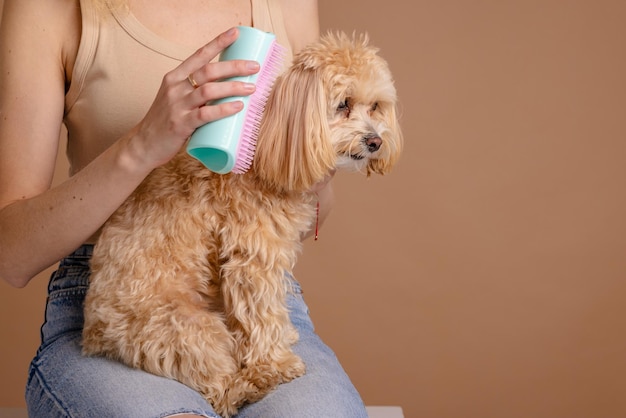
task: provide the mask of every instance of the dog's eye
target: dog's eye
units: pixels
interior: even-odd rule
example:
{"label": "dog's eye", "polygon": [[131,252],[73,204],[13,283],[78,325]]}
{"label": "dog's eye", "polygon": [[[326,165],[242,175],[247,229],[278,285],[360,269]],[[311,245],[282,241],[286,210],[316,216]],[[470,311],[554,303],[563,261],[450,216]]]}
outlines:
{"label": "dog's eye", "polygon": [[372,105],[371,110],[371,112],[373,112],[377,110],[379,106],[378,102],[376,102]]}
{"label": "dog's eye", "polygon": [[339,104],[337,108],[337,112],[341,112],[349,114],[350,109],[349,104],[349,99],[345,99],[344,101]]}

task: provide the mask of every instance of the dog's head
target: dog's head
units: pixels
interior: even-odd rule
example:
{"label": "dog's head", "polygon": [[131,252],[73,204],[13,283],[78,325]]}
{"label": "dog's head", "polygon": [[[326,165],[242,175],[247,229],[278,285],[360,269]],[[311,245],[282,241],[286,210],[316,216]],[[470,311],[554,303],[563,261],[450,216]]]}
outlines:
{"label": "dog's head", "polygon": [[377,55],[378,49],[368,45],[368,37],[364,35],[350,38],[344,34],[328,34],[318,42],[307,47],[294,57],[294,63],[276,82],[267,104],[261,128],[254,164],[255,171],[266,181],[278,188],[289,190],[306,190],[322,179],[334,168],[364,171],[368,176],[372,173],[386,174],[397,160],[402,150],[403,140],[397,116],[397,97],[391,73],[385,60]]}

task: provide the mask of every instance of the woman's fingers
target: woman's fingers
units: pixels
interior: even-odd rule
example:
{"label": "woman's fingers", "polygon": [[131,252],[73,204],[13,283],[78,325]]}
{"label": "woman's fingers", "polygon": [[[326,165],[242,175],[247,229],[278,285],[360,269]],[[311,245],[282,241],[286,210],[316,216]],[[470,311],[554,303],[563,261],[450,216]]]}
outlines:
{"label": "woman's fingers", "polygon": [[[224,101],[218,104],[213,103],[205,106],[206,103],[210,102],[216,98],[235,96],[245,96],[250,94],[254,91],[255,85],[244,83],[224,83],[213,83],[220,86],[212,86],[206,85],[198,89],[199,91],[190,96],[190,100],[192,100],[192,111],[189,112],[190,122],[195,126],[199,126],[210,121],[216,120],[231,115],[240,111],[243,107],[243,102],[239,100]],[[226,89],[226,84],[235,86],[239,85],[244,87]]]}
{"label": "woman's fingers", "polygon": [[185,77],[185,81],[193,88],[197,88],[207,83],[218,81],[233,77],[242,76],[246,76],[254,74],[258,72],[260,68],[260,64],[256,61],[236,60],[223,61],[207,63]]}
{"label": "woman's fingers", "polygon": [[201,106],[190,112],[187,115],[188,120],[191,125],[198,126],[202,125],[208,122],[213,121],[230,116],[237,113],[243,109],[243,102],[239,100],[235,100],[216,105],[206,106]]}
{"label": "woman's fingers", "polygon": [[225,48],[229,46],[237,39],[239,32],[237,28],[233,28],[221,34],[213,40],[199,49],[176,68],[170,74],[173,79],[184,80],[193,88],[209,82],[218,81],[229,77],[250,75],[258,72],[260,68],[259,64],[253,61],[239,60],[233,60],[221,62],[214,60]]}
{"label": "woman's fingers", "polygon": [[[198,50],[178,67],[167,75],[168,84],[182,86],[187,94],[185,101],[191,110],[191,122],[199,125],[235,113],[241,109],[241,105],[237,103],[225,103],[217,105],[204,106],[218,99],[236,96],[246,96],[252,94],[256,88],[253,84],[237,81],[222,81],[234,77],[241,77],[256,74],[260,69],[259,62],[243,60],[214,61],[215,57],[236,40],[239,35],[238,28],[233,28],[219,35],[213,40]],[[185,72],[193,68],[189,73]]]}
{"label": "woman's fingers", "polygon": [[251,83],[236,81],[226,81],[222,82],[218,82],[208,83],[200,85],[188,95],[189,105],[192,108],[203,106],[208,103],[209,104],[215,100],[235,96],[247,96],[251,94],[255,91],[255,85]]}
{"label": "woman's fingers", "polygon": [[224,80],[233,77],[250,75],[259,71],[260,67],[258,63],[252,61],[236,60],[219,62],[213,60],[222,50],[234,42],[238,35],[238,30],[235,28],[221,34],[165,75],[154,102],[138,126],[139,141],[148,156],[159,164],[169,160],[197,127],[211,121],[232,115],[242,110],[244,104],[239,100],[221,101],[216,104],[215,100],[236,96],[246,96],[252,94],[256,88],[253,84],[240,81]]}
{"label": "woman's fingers", "polygon": [[227,31],[222,33],[205,45],[196,51],[179,65],[174,71],[180,79],[184,79],[189,74],[194,72],[199,68],[216,58],[222,51],[236,40],[239,34],[238,28],[232,28]]}

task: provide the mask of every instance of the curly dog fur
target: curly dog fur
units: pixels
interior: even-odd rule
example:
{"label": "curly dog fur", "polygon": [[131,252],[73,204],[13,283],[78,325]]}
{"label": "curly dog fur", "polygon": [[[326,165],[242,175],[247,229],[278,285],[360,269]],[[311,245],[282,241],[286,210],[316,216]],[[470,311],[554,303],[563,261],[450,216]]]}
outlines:
{"label": "curly dog fur", "polygon": [[279,384],[305,374],[305,363],[290,350],[299,337],[290,320],[285,300],[291,284],[284,274],[292,270],[301,249],[301,238],[315,220],[315,196],[308,190],[337,167],[384,175],[394,165],[402,150],[402,137],[396,114],[396,92],[388,65],[368,43],[367,36],[327,35],[295,56],[293,63],[277,80],[265,110],[252,168],[245,174],[215,175],[182,150],[171,162],[153,171],[106,223],[94,250],[90,288],[85,302],[84,355],[102,355],[155,374],[173,378],[200,392],[224,418],[233,415],[242,404],[260,399]]}

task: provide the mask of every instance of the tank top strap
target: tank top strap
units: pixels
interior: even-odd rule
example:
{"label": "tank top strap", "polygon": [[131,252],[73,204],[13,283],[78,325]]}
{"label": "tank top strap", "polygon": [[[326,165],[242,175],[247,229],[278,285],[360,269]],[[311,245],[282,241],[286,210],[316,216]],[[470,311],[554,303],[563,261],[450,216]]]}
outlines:
{"label": "tank top strap", "polygon": [[69,111],[77,99],[82,88],[94,58],[97,48],[99,33],[98,22],[99,20],[96,7],[91,0],[80,0],[80,6],[82,23],[81,36],[73,70],[72,71],[72,79],[68,90],[65,96],[65,113]]}
{"label": "tank top strap", "polygon": [[286,49],[285,62],[285,66],[291,63],[293,56],[284,22],[284,18],[278,1],[274,0],[251,0],[252,10],[252,18],[253,26],[259,29],[275,34],[277,42]]}

